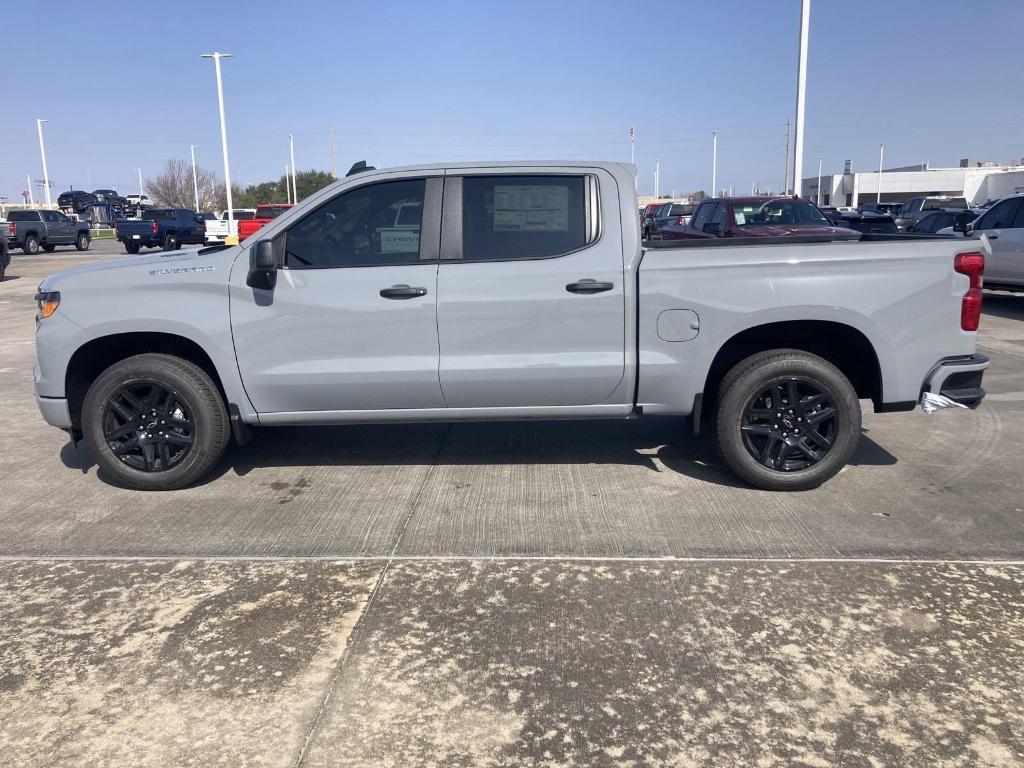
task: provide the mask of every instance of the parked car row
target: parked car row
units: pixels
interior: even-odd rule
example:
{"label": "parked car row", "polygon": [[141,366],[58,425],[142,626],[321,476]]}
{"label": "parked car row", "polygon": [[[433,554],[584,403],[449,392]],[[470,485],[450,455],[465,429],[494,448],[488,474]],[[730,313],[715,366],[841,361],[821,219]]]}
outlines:
{"label": "parked car row", "polygon": [[691,239],[812,236],[836,237],[846,235],[855,236],[856,232],[848,228],[835,225],[811,202],[794,197],[735,197],[731,198],[705,198],[685,223],[671,222],[660,228],[660,240]]}

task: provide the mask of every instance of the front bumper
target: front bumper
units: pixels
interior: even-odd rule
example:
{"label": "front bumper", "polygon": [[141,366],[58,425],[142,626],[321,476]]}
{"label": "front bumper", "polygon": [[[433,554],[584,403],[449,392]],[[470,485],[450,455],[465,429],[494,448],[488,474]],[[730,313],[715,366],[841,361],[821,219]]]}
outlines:
{"label": "front bumper", "polygon": [[37,405],[46,422],[51,425],[66,430],[70,430],[73,426],[67,399],[63,398],[56,398],[42,397],[36,394],[36,399]]}
{"label": "front bumper", "polygon": [[922,388],[922,396],[927,392],[940,395],[969,408],[976,408],[984,398],[986,393],[982,386],[983,373],[991,363],[985,355],[972,355],[967,357],[947,358],[939,361],[928,374]]}

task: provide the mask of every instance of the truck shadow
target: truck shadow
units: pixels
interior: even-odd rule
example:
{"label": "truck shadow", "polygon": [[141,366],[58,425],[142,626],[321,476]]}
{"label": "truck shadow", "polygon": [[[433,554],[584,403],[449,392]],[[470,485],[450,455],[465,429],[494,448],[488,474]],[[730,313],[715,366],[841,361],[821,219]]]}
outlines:
{"label": "truck shadow", "polygon": [[983,314],[992,315],[1008,319],[1024,320],[1024,294],[1015,294],[1003,292],[997,292],[986,291],[983,298]]}
{"label": "truck shadow", "polygon": [[[358,425],[327,427],[276,427],[257,430],[254,441],[246,446],[231,445],[224,459],[200,485],[205,485],[230,472],[244,477],[254,470],[268,467],[357,466],[428,466],[586,464],[639,466],[654,472],[670,471],[715,484],[738,488],[748,487],[722,462],[709,435],[691,436],[687,419],[668,418],[628,421],[489,422],[485,423]],[[893,466],[898,459],[868,436],[865,430],[851,465]],[[60,453],[66,467],[87,472],[96,465],[82,443],[73,448],[69,442]]]}
{"label": "truck shadow", "polygon": [[[748,487],[731,472],[718,455],[709,434],[692,437],[687,419],[663,419],[631,421],[571,421],[515,423],[511,422],[330,427],[314,428],[269,428],[260,430],[251,445],[233,448],[216,473],[232,471],[243,477],[255,468],[271,467],[386,465],[408,466],[437,464],[443,466],[513,464],[587,464],[640,466],[655,472],[670,471],[720,485],[739,488]],[[851,464],[858,465],[895,465],[897,458],[864,434]]]}

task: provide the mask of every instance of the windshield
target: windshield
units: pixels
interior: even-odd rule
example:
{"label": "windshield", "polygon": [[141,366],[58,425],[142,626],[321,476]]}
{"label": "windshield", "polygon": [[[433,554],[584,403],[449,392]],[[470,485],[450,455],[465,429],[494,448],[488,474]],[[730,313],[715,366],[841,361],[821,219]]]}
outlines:
{"label": "windshield", "polygon": [[285,212],[288,208],[284,207],[271,207],[258,207],[256,211],[255,217],[258,218],[273,219]]}
{"label": "windshield", "polygon": [[12,222],[17,221],[38,221],[40,220],[38,212],[30,211],[10,211],[8,214],[7,220]]}
{"label": "windshield", "polygon": [[805,225],[828,226],[829,222],[813,204],[799,200],[775,200],[770,202],[733,203],[733,213],[735,224],[740,227],[749,226],[798,226]]}
{"label": "windshield", "polygon": [[924,202],[923,209],[939,209],[943,208],[950,209],[964,209],[969,208],[964,197],[954,197],[950,198],[929,198]]}
{"label": "windshield", "polygon": [[692,216],[694,209],[694,204],[673,204],[668,213],[669,216]]}
{"label": "windshield", "polygon": [[[236,210],[232,212],[232,218],[237,221],[246,220],[252,220],[255,216],[255,211],[244,211]],[[228,220],[228,213],[225,211],[222,216],[222,220]]]}

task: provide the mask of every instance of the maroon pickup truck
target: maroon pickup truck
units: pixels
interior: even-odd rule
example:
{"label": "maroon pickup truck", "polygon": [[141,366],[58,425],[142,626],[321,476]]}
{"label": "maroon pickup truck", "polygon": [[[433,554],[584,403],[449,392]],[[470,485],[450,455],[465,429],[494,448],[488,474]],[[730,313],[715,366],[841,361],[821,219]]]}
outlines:
{"label": "maroon pickup truck", "polygon": [[668,224],[660,229],[664,240],[751,237],[835,236],[844,234],[857,235],[854,231],[832,225],[816,206],[805,200],[793,197],[736,197],[704,199],[687,224]]}

